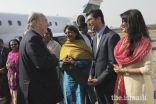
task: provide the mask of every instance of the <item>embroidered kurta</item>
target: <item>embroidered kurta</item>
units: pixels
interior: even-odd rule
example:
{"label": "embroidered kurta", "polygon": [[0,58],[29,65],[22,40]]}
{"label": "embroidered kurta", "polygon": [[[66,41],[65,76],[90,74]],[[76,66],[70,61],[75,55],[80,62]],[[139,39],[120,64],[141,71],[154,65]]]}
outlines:
{"label": "embroidered kurta", "polygon": [[17,90],[19,83],[18,71],[19,63],[19,52],[17,51],[11,51],[8,55],[8,57],[7,62],[11,63],[16,67],[12,68],[9,68],[8,73],[8,80],[9,88],[13,90]]}
{"label": "embroidered kurta", "polygon": [[[140,70],[143,75],[133,75],[135,74],[131,75],[132,74],[128,75],[124,75],[124,80],[126,92],[127,98],[128,96],[127,101],[127,103],[130,104],[154,104],[154,100],[153,87],[151,80],[151,77],[150,76],[153,72],[153,68],[152,55],[152,51],[150,51],[148,55],[141,61],[137,63],[127,66],[127,69],[136,68],[140,68]],[[118,104],[115,100],[114,104]]]}

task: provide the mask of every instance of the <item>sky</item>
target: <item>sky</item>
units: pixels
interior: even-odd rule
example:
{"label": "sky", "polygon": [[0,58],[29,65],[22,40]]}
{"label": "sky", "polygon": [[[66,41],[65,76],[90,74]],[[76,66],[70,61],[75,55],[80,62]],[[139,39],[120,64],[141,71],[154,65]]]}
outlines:
{"label": "sky", "polygon": [[[25,14],[29,14],[35,11],[37,12],[41,12],[45,15],[52,16],[59,16],[72,17],[76,15],[80,15],[82,13],[83,9],[83,6],[90,0],[0,0],[0,12],[14,13]],[[121,22],[120,14],[127,10],[132,9],[137,9],[141,11],[145,20],[146,24],[156,24],[156,0],[103,0],[103,1],[100,6],[100,8],[103,12],[106,25],[110,27],[119,27]]]}

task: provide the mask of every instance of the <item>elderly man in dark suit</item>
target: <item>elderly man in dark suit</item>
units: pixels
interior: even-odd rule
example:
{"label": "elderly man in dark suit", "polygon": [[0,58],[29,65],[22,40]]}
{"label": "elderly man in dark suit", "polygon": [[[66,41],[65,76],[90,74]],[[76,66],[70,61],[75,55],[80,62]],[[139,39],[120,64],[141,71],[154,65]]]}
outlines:
{"label": "elderly man in dark suit", "polygon": [[[1,87],[3,86],[4,90],[4,95],[5,99],[6,100],[0,101],[0,103],[1,104],[10,104],[10,99],[11,95],[10,94],[10,90],[8,85],[8,81],[7,74],[8,70],[6,68],[6,63],[9,51],[9,49],[5,47],[4,46],[3,40],[0,38],[0,81],[2,82],[2,86]],[[0,97],[0,100],[1,100],[4,98],[2,97],[3,98]],[[1,91],[1,94],[0,95],[3,93]]]}
{"label": "elderly man in dark suit", "polygon": [[17,104],[55,104],[58,102],[62,101],[62,93],[59,81],[58,79],[56,67],[58,63],[58,61],[55,55],[50,53],[49,51],[43,42],[42,37],[47,31],[48,25],[49,27],[48,21],[44,15],[42,13],[34,12],[28,18],[28,25],[27,29],[29,30],[24,36],[20,44],[19,53],[19,87],[18,91]]}
{"label": "elderly man in dark suit", "polygon": [[113,104],[112,97],[112,96],[114,93],[114,89],[117,75],[116,74],[113,69],[113,64],[116,64],[116,61],[114,57],[114,48],[119,40],[120,38],[120,36],[118,34],[111,30],[105,25],[104,20],[103,14],[101,10],[99,9],[92,9],[87,15],[87,22],[88,24],[96,35],[94,36],[93,43],[93,51],[94,57],[91,68],[90,72],[90,76],[88,79],[89,86],[90,85],[95,86],[96,94],[97,92],[98,103],[101,104]]}

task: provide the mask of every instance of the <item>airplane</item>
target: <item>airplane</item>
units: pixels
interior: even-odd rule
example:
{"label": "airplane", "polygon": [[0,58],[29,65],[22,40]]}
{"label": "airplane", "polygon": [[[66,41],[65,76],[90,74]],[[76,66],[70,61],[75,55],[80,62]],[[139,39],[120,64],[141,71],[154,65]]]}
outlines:
{"label": "airplane", "polygon": [[[23,34],[27,29],[26,30],[27,24],[27,20],[28,16],[27,14],[23,14],[7,13],[0,13],[0,38],[2,38],[4,42],[4,46],[8,47],[8,44],[11,39],[14,39],[20,37],[18,36],[23,36]],[[100,8],[100,4],[104,1],[102,0],[89,0],[89,1],[86,5],[82,6],[84,7],[82,14],[73,17],[69,17],[51,16],[46,16],[49,23],[49,27],[52,31],[53,33],[53,37],[57,37],[59,41],[60,39],[61,41],[59,42],[63,44],[65,41],[63,30],[66,25],[73,25],[77,27],[78,27],[80,23],[85,22],[86,22],[86,13],[92,9],[95,8],[95,9]]]}

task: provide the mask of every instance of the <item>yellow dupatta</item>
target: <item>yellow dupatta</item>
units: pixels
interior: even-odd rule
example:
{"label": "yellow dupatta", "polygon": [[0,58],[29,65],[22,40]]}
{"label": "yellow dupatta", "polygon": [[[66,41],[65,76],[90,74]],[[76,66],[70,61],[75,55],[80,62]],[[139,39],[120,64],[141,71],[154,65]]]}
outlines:
{"label": "yellow dupatta", "polygon": [[87,44],[86,44],[84,40],[80,39],[79,40],[75,40],[71,42],[70,41],[66,41],[63,45],[60,52],[60,60],[63,60],[67,55],[73,57],[75,59],[92,59],[92,54],[91,50]]}

